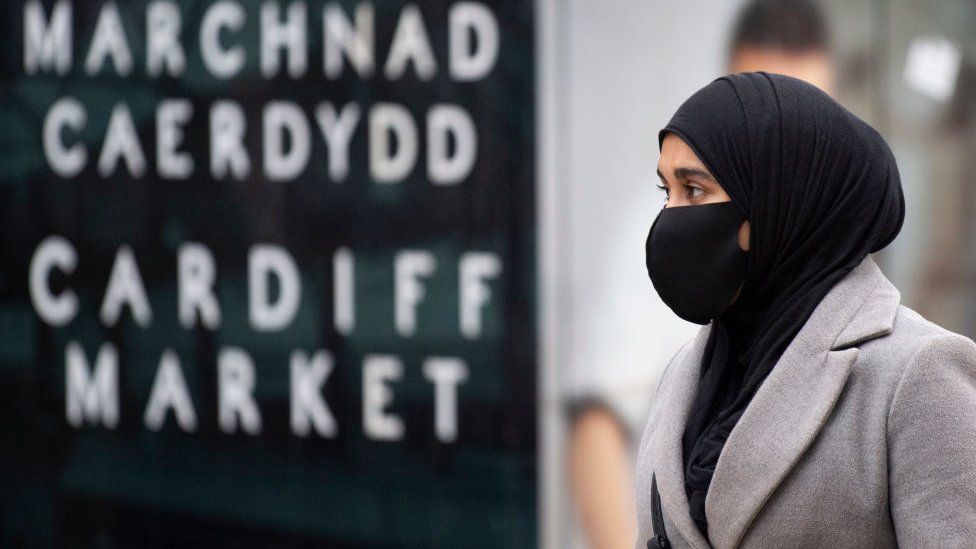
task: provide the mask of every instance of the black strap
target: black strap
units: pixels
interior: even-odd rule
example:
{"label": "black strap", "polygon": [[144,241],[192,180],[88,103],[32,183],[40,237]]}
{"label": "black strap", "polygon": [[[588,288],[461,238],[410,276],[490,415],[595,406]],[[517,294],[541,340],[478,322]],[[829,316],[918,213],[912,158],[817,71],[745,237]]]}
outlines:
{"label": "black strap", "polygon": [[661,506],[660,495],[657,488],[656,481],[656,474],[652,473],[652,488],[651,501],[652,521],[654,537],[648,540],[646,545],[648,549],[669,549],[671,546],[667,536]]}

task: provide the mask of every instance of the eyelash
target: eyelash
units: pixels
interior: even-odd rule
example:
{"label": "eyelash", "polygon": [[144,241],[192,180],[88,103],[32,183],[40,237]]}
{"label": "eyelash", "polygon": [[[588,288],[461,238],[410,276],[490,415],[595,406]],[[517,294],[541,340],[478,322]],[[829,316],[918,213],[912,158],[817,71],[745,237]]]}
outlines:
{"label": "eyelash", "polygon": [[[697,191],[703,194],[704,190],[700,187],[692,185],[686,185],[686,184],[681,186],[686,190],[686,195],[690,189],[691,190]],[[665,193],[665,199],[669,198],[670,193],[668,187],[658,183],[657,188]],[[687,196],[688,199],[693,199],[701,197],[700,193],[698,196]]]}

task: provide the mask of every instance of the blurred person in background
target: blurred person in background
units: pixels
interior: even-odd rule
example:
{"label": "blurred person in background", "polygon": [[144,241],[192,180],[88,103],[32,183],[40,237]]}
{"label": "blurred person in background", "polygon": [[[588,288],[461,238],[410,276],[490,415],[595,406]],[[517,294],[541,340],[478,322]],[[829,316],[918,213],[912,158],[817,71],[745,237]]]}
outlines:
{"label": "blurred person in background", "polygon": [[792,76],[812,84],[834,96],[834,63],[831,56],[828,31],[823,14],[818,4],[809,0],[756,0],[745,6],[734,28],[729,52],[728,73],[761,71]]}
{"label": "blurred person in background", "polygon": [[[634,419],[611,391],[591,388],[590,392],[577,395],[571,404],[569,466],[574,498],[589,545],[598,549],[628,546],[633,542],[636,512],[633,501],[633,442],[640,434],[646,414]],[[829,46],[829,33],[819,4],[806,0],[754,0],[742,8],[734,25],[728,49],[728,73],[763,71],[789,75],[806,81],[829,93],[833,91],[834,65]],[[613,370],[590,367],[591,376],[609,376]],[[649,374],[657,375],[660,369],[648,367]],[[651,404],[651,395],[647,395],[646,402]],[[591,379],[592,385],[603,385]]]}

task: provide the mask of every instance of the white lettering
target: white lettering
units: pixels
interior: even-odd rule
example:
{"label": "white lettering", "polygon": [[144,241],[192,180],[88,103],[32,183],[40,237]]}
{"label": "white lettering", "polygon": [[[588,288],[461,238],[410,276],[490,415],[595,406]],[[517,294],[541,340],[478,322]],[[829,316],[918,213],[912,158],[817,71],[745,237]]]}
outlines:
{"label": "white lettering", "polygon": [[78,311],[79,303],[77,295],[70,289],[63,290],[60,295],[55,295],[50,291],[49,278],[52,269],[57,268],[68,274],[74,271],[78,258],[75,248],[64,238],[57,236],[49,236],[39,244],[31,260],[29,270],[29,292],[35,310],[40,318],[49,325],[55,327],[65,326],[73,320]]}
{"label": "white lettering", "polygon": [[121,19],[115,2],[110,1],[103,5],[92,38],[85,64],[85,69],[88,75],[94,75],[100,72],[107,58],[111,59],[116,72],[120,76],[129,76],[133,66],[133,58],[126,39]]}
{"label": "white lettering", "polygon": [[436,270],[436,262],[434,256],[430,252],[419,250],[405,250],[398,253],[394,260],[395,282],[394,288],[395,298],[395,324],[397,332],[401,335],[407,337],[412,336],[416,330],[416,308],[425,295],[424,286],[417,280],[421,277],[429,277]]}
{"label": "white lettering", "polygon": [[71,426],[78,428],[86,422],[96,426],[100,421],[107,429],[113,429],[118,425],[119,417],[118,392],[118,354],[116,348],[110,343],[103,344],[99,350],[95,362],[94,373],[90,374],[85,352],[81,345],[71,340],[66,347],[65,363],[66,405],[66,419]]}
{"label": "white lettering", "polygon": [[402,378],[403,370],[402,364],[395,356],[385,355],[367,355],[363,361],[363,427],[365,435],[370,439],[391,441],[402,439],[404,432],[404,425],[402,419],[397,415],[386,412],[387,406],[392,403],[393,395],[388,383]]}
{"label": "white lettering", "polygon": [[200,243],[183,243],[177,253],[178,271],[178,303],[179,319],[182,326],[187,329],[193,328],[196,323],[198,311],[202,323],[207,329],[214,330],[218,328],[221,322],[221,314],[217,299],[213,291],[216,274],[215,261],[210,251]]}
{"label": "white lettering", "polygon": [[184,52],[179,40],[181,29],[180,10],[176,4],[168,0],[154,0],[146,7],[146,65],[147,73],[154,78],[165,72],[172,77],[180,77],[186,69],[186,60]]}
{"label": "white lettering", "polygon": [[172,408],[178,425],[185,432],[192,432],[196,430],[197,419],[180,365],[179,360],[175,352],[168,348],[163,351],[144,416],[144,423],[149,430],[156,431],[161,429],[165,421],[167,410]]}
{"label": "white lettering", "polygon": [[[481,3],[464,1],[453,4],[449,11],[449,66],[452,76],[459,81],[473,81],[485,76],[494,66],[499,50],[499,36],[497,20],[491,10]],[[476,38],[477,48],[472,48],[472,38]]]}
{"label": "white lettering", "polygon": [[325,140],[328,150],[328,170],[330,178],[335,182],[342,182],[348,174],[349,145],[360,118],[360,109],[357,103],[349,103],[343,107],[340,114],[336,114],[335,108],[331,102],[323,102],[316,109],[316,118],[321,132]]}
{"label": "white lettering", "polygon": [[246,128],[243,110],[238,103],[228,100],[221,100],[214,103],[211,108],[210,115],[210,159],[211,173],[214,178],[220,180],[226,178],[229,172],[236,180],[241,181],[247,178],[250,172],[250,160],[243,143]]}
{"label": "white lettering", "polygon": [[331,2],[324,8],[323,21],[324,51],[323,55],[324,71],[327,78],[335,79],[342,75],[343,67],[343,54],[347,57],[351,65],[361,78],[367,78],[372,75],[374,68],[374,44],[373,33],[374,10],[370,3],[361,3],[357,5],[355,13],[355,30],[339,3]]}
{"label": "white lettering", "polygon": [[[459,183],[470,174],[477,156],[477,138],[474,124],[467,112],[458,106],[442,104],[433,106],[428,112],[427,122],[428,130],[428,150],[427,163],[429,179],[433,184],[448,185]],[[449,152],[449,133],[454,139],[454,152],[452,156]]]}
{"label": "white lettering", "polygon": [[72,61],[72,4],[67,0],[60,0],[55,3],[49,22],[45,22],[43,5],[37,0],[31,0],[24,4],[24,69],[26,74],[33,75],[40,71],[49,71],[53,69],[57,75],[64,75],[71,69]]}
{"label": "white lettering", "polygon": [[78,143],[66,148],[61,138],[62,130],[66,127],[78,132],[84,127],[87,117],[86,111],[80,102],[72,98],[62,98],[53,104],[45,119],[43,127],[43,147],[46,158],[52,170],[57,174],[63,177],[68,178],[75,176],[84,168],[87,161],[87,151],[83,144]]}
{"label": "white lettering", "polygon": [[290,417],[292,430],[297,436],[307,437],[313,427],[318,435],[328,438],[333,438],[337,435],[338,429],[336,422],[322,395],[321,390],[333,368],[332,357],[325,351],[318,351],[309,359],[305,352],[296,351],[291,354],[291,409]]}
{"label": "white lettering", "polygon": [[351,250],[344,246],[336,250],[333,259],[334,297],[334,323],[336,331],[343,335],[350,335],[355,325],[355,291],[354,258]]}
{"label": "white lettering", "polygon": [[500,274],[502,266],[501,262],[495,254],[483,252],[470,252],[462,254],[459,262],[460,300],[459,313],[461,334],[468,339],[477,339],[482,334],[482,309],[487,303],[491,296],[491,289],[483,282],[487,279],[497,278]]}
{"label": "white lettering", "polygon": [[[395,183],[403,180],[412,170],[416,161],[418,147],[417,130],[409,111],[401,105],[390,103],[378,103],[370,110],[369,121],[369,168],[371,179],[381,183]],[[391,136],[396,139],[391,141]]]}
{"label": "white lettering", "polygon": [[[263,118],[264,150],[264,168],[267,178],[272,181],[290,181],[301,175],[307,165],[311,150],[310,128],[307,120],[299,107],[293,103],[284,101],[273,101],[266,105]],[[285,151],[285,132],[290,136],[290,149]]]}
{"label": "white lettering", "polygon": [[263,77],[270,78],[276,75],[279,71],[279,49],[285,49],[288,57],[288,74],[293,78],[299,78],[306,72],[307,66],[306,33],[307,24],[306,19],[307,12],[305,4],[300,2],[292,2],[288,8],[286,21],[280,22],[279,7],[277,2],[264,2],[261,7],[261,72]]}
{"label": "white lettering", "polygon": [[253,362],[246,352],[238,348],[223,348],[218,355],[218,422],[222,431],[229,434],[235,433],[239,425],[246,434],[255,435],[260,433],[262,422],[259,410],[253,396],[253,391],[256,379]]}
{"label": "white lettering", "polygon": [[[301,278],[295,262],[283,247],[272,245],[255,245],[249,252],[249,316],[252,327],[259,331],[275,331],[283,329],[293,320],[300,304],[301,288]],[[274,275],[279,284],[278,298],[276,302],[271,302],[269,282],[269,275]]]}
{"label": "white lettering", "polygon": [[239,44],[225,50],[220,42],[220,32],[224,28],[238,32],[244,26],[246,15],[242,7],[236,2],[228,0],[221,0],[211,5],[206,11],[201,22],[200,33],[200,49],[201,57],[208,71],[215,77],[219,79],[228,79],[238,74],[245,64],[245,52],[243,47]]}
{"label": "white lettering", "polygon": [[437,66],[419,8],[416,4],[407,4],[401,12],[384,69],[385,76],[392,81],[401,78],[405,72],[408,63],[413,62],[418,79],[426,81],[431,79],[436,75]]}
{"label": "white lettering", "polygon": [[123,103],[119,103],[114,107],[110,116],[107,133],[98,161],[98,171],[101,176],[107,178],[114,174],[120,159],[124,160],[130,174],[138,178],[144,174],[146,167],[146,163],[131,114],[127,106]]}
{"label": "white lettering", "polygon": [[458,433],[457,390],[457,385],[467,379],[468,369],[465,363],[458,358],[442,357],[429,357],[423,364],[424,375],[435,384],[435,432],[439,441],[447,443],[455,441]]}
{"label": "white lettering", "polygon": [[134,256],[128,245],[121,245],[117,251],[115,259],[100,311],[100,318],[105,326],[113,326],[117,323],[124,305],[128,304],[135,322],[141,327],[148,327],[152,320],[152,315],[149,302],[145,290]]}
{"label": "white lettering", "polygon": [[192,117],[192,106],[189,100],[161,100],[156,112],[157,154],[157,171],[161,178],[186,179],[193,173],[194,165],[192,157],[186,152],[177,151],[183,140],[183,127]]}

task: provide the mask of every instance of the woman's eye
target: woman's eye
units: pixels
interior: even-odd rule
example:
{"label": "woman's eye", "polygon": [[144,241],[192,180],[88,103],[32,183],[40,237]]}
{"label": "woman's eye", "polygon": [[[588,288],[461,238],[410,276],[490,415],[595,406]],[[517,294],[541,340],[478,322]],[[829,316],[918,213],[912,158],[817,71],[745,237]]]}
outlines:
{"label": "woman's eye", "polygon": [[663,185],[659,184],[655,186],[664,193],[665,197],[669,197],[669,192],[668,187],[667,187]]}
{"label": "woman's eye", "polygon": [[686,197],[689,199],[693,199],[701,197],[704,193],[703,189],[698,187],[689,185],[685,187],[686,189]]}

